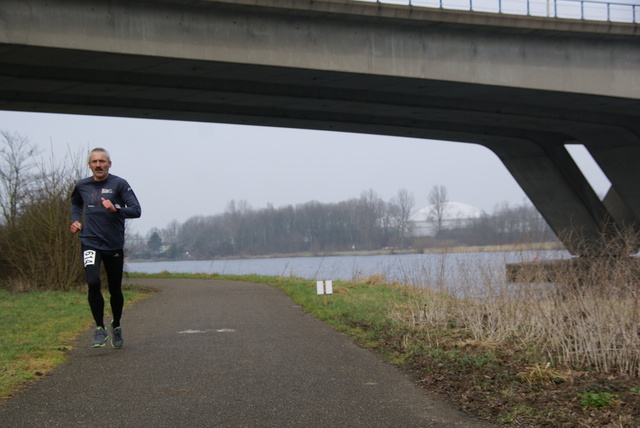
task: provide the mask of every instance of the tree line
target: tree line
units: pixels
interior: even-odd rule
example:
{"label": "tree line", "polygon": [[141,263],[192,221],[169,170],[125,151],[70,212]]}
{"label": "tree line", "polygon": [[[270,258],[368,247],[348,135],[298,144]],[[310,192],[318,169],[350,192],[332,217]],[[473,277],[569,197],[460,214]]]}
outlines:
{"label": "tree line", "polygon": [[414,201],[404,189],[386,203],[372,190],[364,192],[360,197],[336,203],[322,203],[315,201],[275,208],[273,204],[261,209],[254,209],[245,201],[230,201],[223,213],[207,216],[195,216],[180,224],[174,221],[165,229],[156,229],[151,232],[144,247],[144,240],[137,236],[127,238],[132,255],[163,256],[170,258],[189,255],[194,258],[205,258],[274,254],[376,249],[383,247],[406,247],[411,237],[410,216]]}
{"label": "tree line", "polygon": [[201,259],[299,253],[329,253],[333,252],[412,249],[418,251],[428,247],[447,245],[494,245],[555,240],[555,236],[536,209],[530,204],[512,207],[505,203],[496,207],[493,213],[447,225],[443,221],[448,214],[446,186],[434,186],[429,196],[433,214],[426,220],[434,226],[435,236],[415,236],[411,216],[415,206],[414,198],[407,190],[401,189],[390,201],[385,201],[372,190],[365,191],[359,197],[335,203],[322,203],[315,201],[275,208],[271,205],[254,210],[247,201],[230,201],[223,213],[207,216],[193,216],[182,224],[174,220],[165,229],[154,229],[144,238],[137,234],[127,238],[129,253],[133,258]]}

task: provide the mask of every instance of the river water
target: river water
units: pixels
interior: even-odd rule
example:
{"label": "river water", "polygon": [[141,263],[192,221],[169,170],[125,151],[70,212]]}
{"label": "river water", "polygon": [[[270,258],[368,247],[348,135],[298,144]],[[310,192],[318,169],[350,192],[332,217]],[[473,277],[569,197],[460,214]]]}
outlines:
{"label": "river water", "polygon": [[363,255],[343,256],[272,258],[184,261],[140,262],[126,263],[125,269],[129,272],[158,273],[165,271],[172,273],[213,273],[235,275],[253,274],[271,276],[289,276],[315,280],[348,280],[363,279],[379,275],[389,282],[394,281],[402,284],[435,288],[446,288],[451,290],[476,288],[505,282],[505,264],[510,263],[566,258],[570,255],[564,251],[523,251],[519,252],[495,252],[383,255]]}

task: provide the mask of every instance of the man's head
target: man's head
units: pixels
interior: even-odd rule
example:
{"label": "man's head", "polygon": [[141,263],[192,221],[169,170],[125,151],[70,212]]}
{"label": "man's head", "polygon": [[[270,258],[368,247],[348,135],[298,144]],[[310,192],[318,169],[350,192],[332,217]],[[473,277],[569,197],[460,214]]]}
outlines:
{"label": "man's head", "polygon": [[101,148],[94,148],[89,155],[88,161],[88,165],[93,175],[94,180],[99,181],[105,180],[109,174],[109,170],[112,164],[111,162],[109,153],[105,149]]}

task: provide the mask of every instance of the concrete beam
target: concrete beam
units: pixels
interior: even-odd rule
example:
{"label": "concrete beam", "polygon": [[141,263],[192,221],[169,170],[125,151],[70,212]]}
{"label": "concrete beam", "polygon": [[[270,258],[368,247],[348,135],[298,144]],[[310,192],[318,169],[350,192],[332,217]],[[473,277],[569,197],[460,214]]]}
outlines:
{"label": "concrete beam", "polygon": [[[259,125],[365,133],[481,144],[496,152],[555,231],[562,237],[577,226],[592,240],[610,219],[619,224],[640,220],[640,196],[637,186],[640,139],[640,36],[639,25],[509,16],[334,0],[150,0],[143,2],[116,0],[3,0],[0,4],[0,109]],[[612,182],[615,192],[601,203],[564,149],[564,143],[584,143]],[[571,252],[580,254],[587,250],[570,239],[563,240]]]}
{"label": "concrete beam", "polygon": [[3,25],[0,40],[3,44],[158,57],[368,74],[434,80],[613,96],[640,96],[640,85],[628,85],[634,78],[640,58],[637,46],[638,30],[635,24],[563,20],[451,11],[338,0],[329,1],[219,0],[197,1],[171,0],[151,0],[143,2],[86,0],[4,0],[0,6]]}

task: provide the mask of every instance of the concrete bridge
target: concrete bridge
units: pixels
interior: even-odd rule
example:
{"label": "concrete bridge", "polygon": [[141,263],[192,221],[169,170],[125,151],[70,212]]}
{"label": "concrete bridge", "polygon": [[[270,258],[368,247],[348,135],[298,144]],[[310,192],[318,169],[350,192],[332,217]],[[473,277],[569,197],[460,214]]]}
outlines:
{"label": "concrete bridge", "polygon": [[[340,0],[145,0],[3,0],[0,4],[0,109],[304,128],[446,140],[482,144],[496,153],[572,254],[587,255],[593,251],[591,244],[604,234],[614,236],[621,229],[638,226],[640,216],[640,26],[633,24],[509,16]],[[565,149],[566,144],[584,144],[613,185],[601,202]]]}

